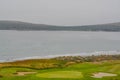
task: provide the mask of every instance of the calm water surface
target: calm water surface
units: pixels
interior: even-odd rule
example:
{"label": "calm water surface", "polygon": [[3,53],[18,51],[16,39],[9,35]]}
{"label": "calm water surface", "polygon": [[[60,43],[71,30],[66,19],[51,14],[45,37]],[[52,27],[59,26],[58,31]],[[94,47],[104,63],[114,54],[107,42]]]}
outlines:
{"label": "calm water surface", "polygon": [[100,54],[105,53],[103,54],[110,53],[115,53],[120,51],[120,32],[89,32],[71,31],[13,31],[1,30],[0,33],[0,60],[3,61],[18,59],[36,57],[46,57],[61,55],[84,55],[89,54],[87,55],[96,54]]}

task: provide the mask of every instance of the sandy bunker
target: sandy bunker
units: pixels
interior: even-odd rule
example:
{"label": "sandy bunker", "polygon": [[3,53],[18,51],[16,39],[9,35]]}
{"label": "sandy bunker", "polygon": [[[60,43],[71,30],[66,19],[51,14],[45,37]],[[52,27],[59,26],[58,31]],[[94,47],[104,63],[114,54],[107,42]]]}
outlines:
{"label": "sandy bunker", "polygon": [[33,74],[37,72],[17,72],[16,75],[21,76],[28,75],[29,74]]}
{"label": "sandy bunker", "polygon": [[100,78],[107,77],[117,76],[117,74],[113,74],[109,73],[100,72],[98,73],[94,73],[92,77],[96,78]]}

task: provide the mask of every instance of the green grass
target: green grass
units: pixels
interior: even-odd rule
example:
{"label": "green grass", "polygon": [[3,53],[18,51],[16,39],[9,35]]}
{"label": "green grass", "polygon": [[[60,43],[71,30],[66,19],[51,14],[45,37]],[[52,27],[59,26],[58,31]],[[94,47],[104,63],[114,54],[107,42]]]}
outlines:
{"label": "green grass", "polygon": [[3,68],[1,69],[0,70],[0,74],[7,77],[8,76],[14,76],[15,73],[21,71],[26,72],[30,71],[34,71],[34,70],[26,68]]}
{"label": "green grass", "polygon": [[[105,61],[96,63],[92,62],[88,62],[78,63],[71,65],[70,65],[66,67],[58,67],[46,69],[47,68],[43,69],[38,69],[26,67],[27,68],[23,67],[6,67],[0,68],[0,80],[120,80],[120,60],[115,60],[111,61]],[[103,72],[117,74],[118,76],[111,77],[95,78],[91,77],[93,73],[97,73],[98,72]],[[32,74],[31,74],[23,76],[17,76],[13,73],[19,72],[17,71],[21,71],[25,72],[25,71],[29,72],[33,71],[31,72],[36,72],[38,73]],[[38,62],[34,63],[37,64],[37,63]],[[33,60],[32,62],[34,62]]]}
{"label": "green grass", "polygon": [[82,78],[83,76],[81,72],[75,71],[54,71],[52,72],[40,73],[36,75],[37,77],[44,78]]}

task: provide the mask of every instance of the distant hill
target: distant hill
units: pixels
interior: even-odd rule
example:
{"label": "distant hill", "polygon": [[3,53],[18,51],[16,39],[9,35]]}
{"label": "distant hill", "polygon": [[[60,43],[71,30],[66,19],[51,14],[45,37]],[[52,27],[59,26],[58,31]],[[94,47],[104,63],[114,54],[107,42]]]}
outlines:
{"label": "distant hill", "polygon": [[0,21],[0,30],[41,30],[56,31],[120,31],[120,22],[116,23],[104,24],[93,25],[79,26],[56,26],[52,25],[38,24],[29,23],[17,21]]}

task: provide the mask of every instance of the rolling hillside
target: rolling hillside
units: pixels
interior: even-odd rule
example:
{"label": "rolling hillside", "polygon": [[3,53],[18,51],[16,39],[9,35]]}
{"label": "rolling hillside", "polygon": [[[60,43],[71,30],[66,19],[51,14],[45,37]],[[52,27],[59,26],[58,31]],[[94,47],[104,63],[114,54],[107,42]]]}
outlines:
{"label": "rolling hillside", "polygon": [[0,21],[0,30],[41,30],[56,31],[120,31],[120,22],[116,23],[105,24],[93,25],[79,26],[56,26],[52,25],[38,24],[29,23],[17,21]]}

